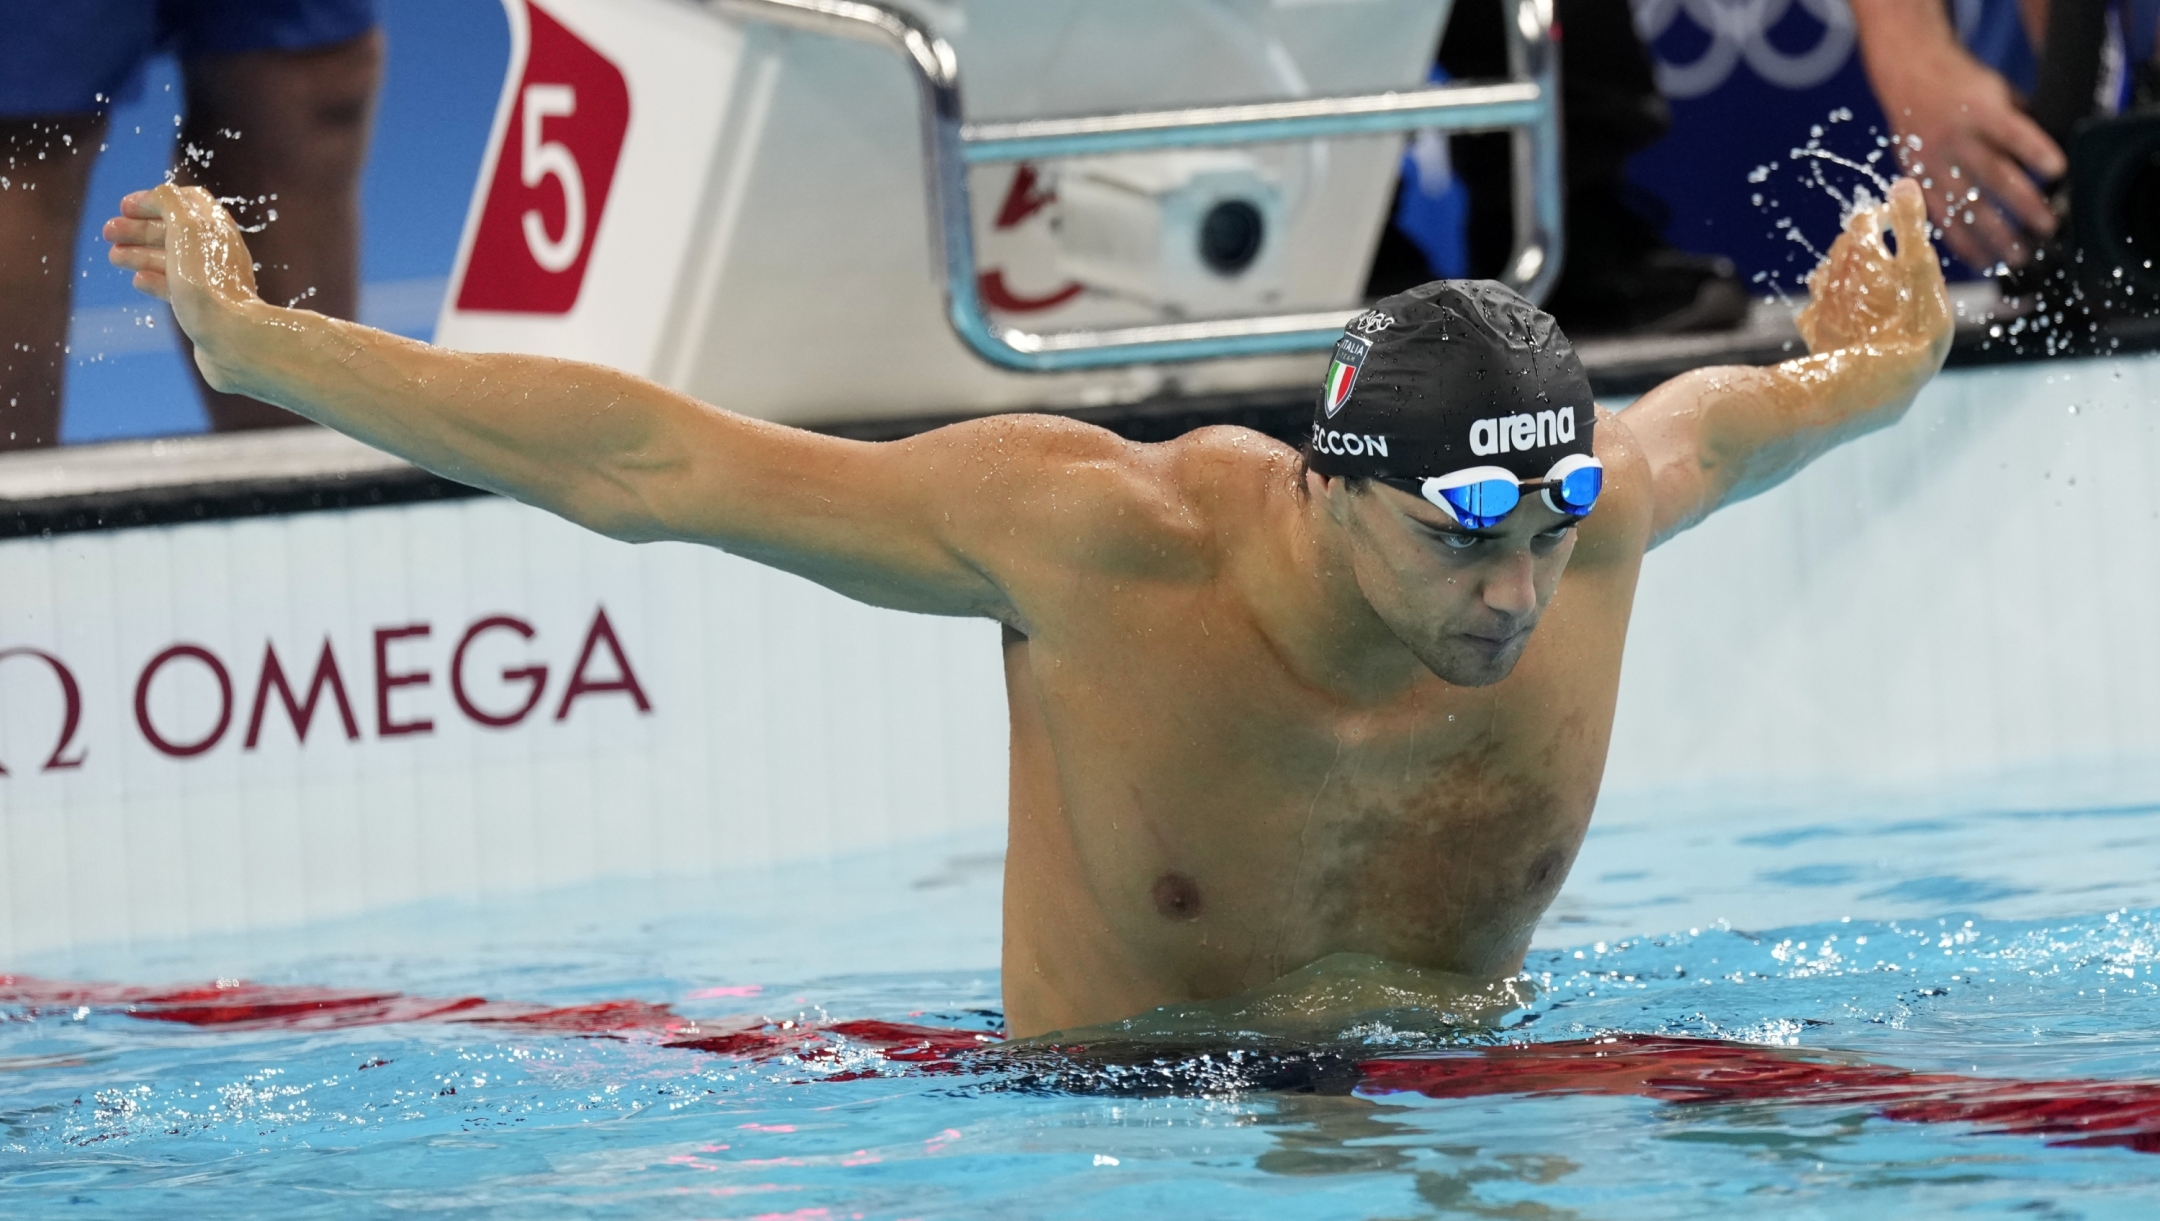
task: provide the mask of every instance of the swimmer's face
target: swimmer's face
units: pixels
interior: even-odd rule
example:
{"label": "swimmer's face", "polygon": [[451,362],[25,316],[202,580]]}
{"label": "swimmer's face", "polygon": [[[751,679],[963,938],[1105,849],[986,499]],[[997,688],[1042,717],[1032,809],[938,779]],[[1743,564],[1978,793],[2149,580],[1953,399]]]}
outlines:
{"label": "swimmer's face", "polygon": [[1397,637],[1439,678],[1460,686],[1484,686],[1501,681],[1513,670],[1556,589],[1575,545],[1576,519],[1553,511],[1533,495],[1492,530],[1467,530],[1419,496],[1373,481],[1353,493],[1346,480],[1325,480],[1330,514],[1345,528],[1357,582],[1370,605]]}

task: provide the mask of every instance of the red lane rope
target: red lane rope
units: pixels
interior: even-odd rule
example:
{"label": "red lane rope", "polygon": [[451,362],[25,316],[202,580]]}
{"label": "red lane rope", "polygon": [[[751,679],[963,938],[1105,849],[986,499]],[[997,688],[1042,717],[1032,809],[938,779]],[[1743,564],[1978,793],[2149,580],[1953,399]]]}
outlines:
{"label": "red lane rope", "polygon": [[[1648,1035],[1620,1035],[1584,1040],[1461,1049],[1361,1061],[1355,1091],[1368,1096],[1411,1093],[1435,1099],[1582,1094],[1643,1097],[1674,1105],[1776,1104],[1857,1107],[1896,1122],[1971,1124],[1983,1132],[2047,1136],[2055,1146],[2114,1146],[2160,1154],[2160,1082],[1991,1078],[1923,1072],[1759,1045]],[[920,1074],[995,1071],[996,1062],[977,1055],[1000,1038],[973,1031],[867,1019],[817,1024],[739,1017],[718,1031],[676,1014],[665,1004],[623,1000],[557,1008],[473,997],[430,999],[394,993],[226,981],[175,988],[61,982],[0,974],[0,1004],[37,1011],[116,1010],[136,1019],[222,1029],[321,1030],[417,1021],[482,1024],[518,1030],[600,1036],[653,1035],[666,1047],[764,1061],[789,1057],[808,1063],[839,1064],[851,1048],[871,1052]],[[845,1070],[818,1079],[845,1080],[878,1074],[871,1070]]]}
{"label": "red lane rope", "polygon": [[644,1032],[672,1034],[696,1029],[695,1024],[673,1012],[667,1005],[636,1001],[612,1001],[561,1008],[475,997],[432,999],[403,994],[227,981],[173,988],[47,981],[24,976],[0,975],[0,1003],[39,1011],[81,1008],[115,1009],[137,1019],[215,1028],[320,1030],[419,1021],[483,1023],[543,1031],[582,1034]]}
{"label": "red lane rope", "polygon": [[2160,1153],[2160,1083],[2138,1081],[1989,1079],[1848,1062],[1749,1044],[1643,1035],[1623,1035],[1597,1039],[1447,1052],[1361,1062],[1358,1092],[1368,1094],[1407,1092],[1438,1098],[1585,1093],[1640,1096],[1678,1105],[1765,1103],[1867,1107],[1876,1116],[1899,1122],[1965,1122],[1991,1133],[2079,1137],[2050,1143],[2072,1145],[2114,1145]]}

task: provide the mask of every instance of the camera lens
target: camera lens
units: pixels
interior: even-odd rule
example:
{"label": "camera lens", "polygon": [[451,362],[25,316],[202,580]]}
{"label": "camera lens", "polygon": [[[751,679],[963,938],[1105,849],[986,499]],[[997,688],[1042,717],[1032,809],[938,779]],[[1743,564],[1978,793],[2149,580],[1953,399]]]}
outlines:
{"label": "camera lens", "polygon": [[1234,276],[1248,268],[1258,256],[1265,237],[1265,221],[1259,209],[1245,200],[1231,199],[1217,203],[1203,217],[1199,234],[1199,253],[1204,263],[1212,270],[1224,276]]}
{"label": "camera lens", "polygon": [[2139,278],[2151,281],[2160,270],[2148,271],[2144,265],[2147,260],[2160,260],[2160,143],[2143,151],[2136,164],[2126,169],[2111,228],[2123,247],[2121,253],[2126,256],[2125,275],[2142,273]]}
{"label": "camera lens", "polygon": [[[2089,123],[2082,129],[2072,149],[2071,225],[2085,280],[2101,290],[2099,301],[2109,310],[2149,314],[2154,297],[2160,297],[2160,113],[2135,113]],[[2136,293],[2117,297],[2114,287],[2135,287]]]}

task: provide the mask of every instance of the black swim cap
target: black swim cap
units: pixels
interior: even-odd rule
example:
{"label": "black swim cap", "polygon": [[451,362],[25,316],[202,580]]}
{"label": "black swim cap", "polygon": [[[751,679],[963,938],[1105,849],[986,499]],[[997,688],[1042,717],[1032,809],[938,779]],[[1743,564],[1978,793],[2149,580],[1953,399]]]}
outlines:
{"label": "black swim cap", "polygon": [[1542,478],[1564,455],[1593,453],[1594,401],[1584,366],[1552,318],[1506,287],[1493,281],[1442,280],[1389,297],[1347,324],[1320,394],[1306,451],[1309,468],[1327,476],[1420,479],[1486,465],[1503,467],[1524,481]]}

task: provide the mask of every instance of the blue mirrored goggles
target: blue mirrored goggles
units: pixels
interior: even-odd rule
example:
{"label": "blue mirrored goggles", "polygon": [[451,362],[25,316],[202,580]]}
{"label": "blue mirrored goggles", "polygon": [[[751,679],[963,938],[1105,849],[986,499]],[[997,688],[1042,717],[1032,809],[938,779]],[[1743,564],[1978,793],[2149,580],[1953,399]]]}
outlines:
{"label": "blue mirrored goggles", "polygon": [[1451,519],[1467,529],[1491,529],[1519,506],[1525,494],[1537,491],[1547,507],[1558,513],[1577,518],[1589,515],[1602,491],[1603,467],[1595,457],[1573,453],[1558,461],[1543,480],[1521,481],[1509,470],[1495,466],[1474,467],[1446,475],[1417,480],[1383,479],[1385,483],[1419,495],[1448,514]]}

